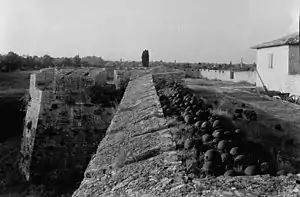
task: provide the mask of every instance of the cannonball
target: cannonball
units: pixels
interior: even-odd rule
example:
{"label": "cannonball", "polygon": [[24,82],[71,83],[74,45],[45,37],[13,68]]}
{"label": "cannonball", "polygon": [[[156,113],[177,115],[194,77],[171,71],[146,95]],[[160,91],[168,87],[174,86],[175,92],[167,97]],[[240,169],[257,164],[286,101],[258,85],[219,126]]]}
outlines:
{"label": "cannonball", "polygon": [[226,152],[230,147],[231,149],[231,145],[230,142],[227,141],[229,140],[222,140],[218,143],[217,147],[220,152]]}
{"label": "cannonball", "polygon": [[234,158],[228,153],[224,153],[221,155],[222,163],[224,163],[225,165],[232,166],[234,163]]}
{"label": "cannonball", "polygon": [[234,147],[230,150],[230,154],[234,156],[236,156],[240,154],[241,153],[241,149],[238,147]]}
{"label": "cannonball", "polygon": [[256,165],[249,165],[244,171],[245,174],[249,176],[258,175],[260,172],[260,168]]}
{"label": "cannonball", "polygon": [[220,121],[219,120],[215,120],[213,123],[212,128],[215,129],[220,127],[221,125]]}
{"label": "cannonball", "polygon": [[212,140],[212,136],[208,134],[204,134],[202,137],[202,139],[203,143],[207,143],[211,141]]}
{"label": "cannonball", "polygon": [[228,170],[224,173],[224,176],[228,176],[232,177],[236,175],[236,172],[232,169]]}
{"label": "cannonball", "polygon": [[221,138],[215,138],[212,140],[214,144],[218,144],[221,140]]}
{"label": "cannonball", "polygon": [[184,144],[184,148],[187,150],[191,149],[193,146],[193,139],[189,138],[185,140]]}
{"label": "cannonball", "polygon": [[287,172],[283,169],[278,171],[277,171],[276,175],[279,176],[286,176],[287,174]]}
{"label": "cannonball", "polygon": [[201,126],[203,122],[202,121],[198,121],[195,123],[195,127],[200,128],[201,128]]}
{"label": "cannonball", "polygon": [[262,173],[268,173],[270,169],[270,165],[269,162],[262,162],[260,165],[260,169]]}
{"label": "cannonball", "polygon": [[216,138],[222,138],[223,136],[223,132],[220,130],[215,130],[212,134],[213,137]]}
{"label": "cannonball", "polygon": [[220,153],[217,150],[213,149],[209,149],[211,150],[207,150],[204,155],[205,162],[206,161],[212,161],[216,164],[220,164],[222,161]]}
{"label": "cannonball", "polygon": [[246,157],[243,155],[239,155],[235,157],[234,161],[235,165],[244,165],[246,162]]}
{"label": "cannonball", "polygon": [[212,175],[216,173],[215,172],[217,168],[217,167],[214,162],[210,161],[208,161],[204,163],[202,167],[202,170],[208,174]]}

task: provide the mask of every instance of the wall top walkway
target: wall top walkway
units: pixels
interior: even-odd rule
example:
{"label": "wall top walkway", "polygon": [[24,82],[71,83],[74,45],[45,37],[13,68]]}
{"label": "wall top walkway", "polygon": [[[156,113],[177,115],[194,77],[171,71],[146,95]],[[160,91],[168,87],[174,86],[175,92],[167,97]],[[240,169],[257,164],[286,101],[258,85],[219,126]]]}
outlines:
{"label": "wall top walkway", "polygon": [[[206,178],[198,179],[189,177],[179,156],[179,151],[175,151],[175,144],[172,137],[171,131],[167,126],[153,82],[152,75],[148,74],[129,82],[123,98],[107,132],[106,136],[101,142],[96,153],[92,158],[85,172],[83,181],[78,189],[74,192],[73,197],[101,196],[111,196],[109,197],[123,196],[135,197],[140,196],[154,197],[161,196],[211,196],[234,195],[241,196],[250,191],[255,191],[264,194],[268,192],[269,196],[280,196],[284,194],[288,196],[294,196],[291,188],[286,188],[286,184],[295,187],[295,179],[286,177],[273,178],[268,176],[236,177],[226,177],[222,176],[215,178]],[[234,187],[243,192],[237,191]],[[288,195],[285,190],[289,190]]]}
{"label": "wall top walkway", "polygon": [[[129,83],[123,98],[116,114],[113,119],[105,137],[100,144],[96,154],[92,159],[87,168],[84,178],[79,189],[72,196],[126,196],[125,194],[132,196],[139,196],[143,193],[148,195],[157,182],[148,180],[151,175],[156,179],[162,179],[175,173],[174,167],[178,166],[173,157],[175,153],[175,145],[169,130],[164,127],[166,122],[152,81],[152,75],[149,74],[141,77]],[[161,193],[158,191],[151,191],[156,192]],[[128,186],[129,182],[131,186]]]}

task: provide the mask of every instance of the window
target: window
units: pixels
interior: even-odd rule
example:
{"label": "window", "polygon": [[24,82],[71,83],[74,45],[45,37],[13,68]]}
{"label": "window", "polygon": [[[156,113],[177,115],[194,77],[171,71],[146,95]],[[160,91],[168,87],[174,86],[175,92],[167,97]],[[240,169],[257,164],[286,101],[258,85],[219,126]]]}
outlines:
{"label": "window", "polygon": [[270,53],[269,56],[269,66],[268,66],[271,70],[273,67],[273,53]]}

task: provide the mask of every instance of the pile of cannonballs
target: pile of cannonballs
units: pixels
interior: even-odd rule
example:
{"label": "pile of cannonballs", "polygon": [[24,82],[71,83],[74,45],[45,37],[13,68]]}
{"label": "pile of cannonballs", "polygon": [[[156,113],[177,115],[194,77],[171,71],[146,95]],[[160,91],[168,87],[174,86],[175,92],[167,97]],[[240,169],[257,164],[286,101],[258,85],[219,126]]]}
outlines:
{"label": "pile of cannonballs", "polygon": [[[203,175],[211,175],[216,176],[223,175],[230,176],[251,175],[266,174],[277,175],[277,170],[276,165],[270,153],[266,152],[261,144],[256,143],[246,140],[243,132],[239,129],[234,127],[232,120],[224,119],[223,117],[210,114],[209,105],[202,99],[197,97],[177,82],[171,82],[173,83],[157,84],[156,88],[165,117],[173,117],[187,126],[186,132],[192,128],[192,134],[187,137],[183,138],[177,142],[177,147],[188,151],[194,149],[196,153],[197,166]],[[256,120],[258,115],[253,111],[241,109],[235,111],[235,117],[240,118],[244,117],[250,120]],[[164,89],[171,89],[172,94],[166,95]]]}

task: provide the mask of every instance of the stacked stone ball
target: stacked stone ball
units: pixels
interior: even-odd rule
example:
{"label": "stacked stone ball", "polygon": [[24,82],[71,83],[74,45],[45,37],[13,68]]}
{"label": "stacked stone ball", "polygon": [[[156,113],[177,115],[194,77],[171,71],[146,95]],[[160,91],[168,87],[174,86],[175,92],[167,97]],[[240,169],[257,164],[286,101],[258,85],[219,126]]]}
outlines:
{"label": "stacked stone ball", "polygon": [[235,110],[235,113],[233,118],[234,120],[246,118],[247,119],[250,121],[256,121],[257,119],[257,113],[255,111],[251,110],[243,109],[244,108],[239,108]]}
{"label": "stacked stone ball", "polygon": [[[245,141],[243,133],[240,129],[227,127],[227,121],[218,116],[212,115],[209,110],[209,106],[203,100],[198,98],[179,83],[174,82],[167,84],[160,84],[156,87],[165,117],[174,117],[179,121],[194,128],[192,137],[179,140],[178,143],[181,143],[183,148],[187,150],[196,149],[196,157],[199,161],[199,167],[204,174],[217,176],[222,175],[228,176],[247,175],[269,174],[274,175],[276,174],[276,169],[271,157],[264,149],[261,145],[253,142]],[[237,110],[237,114],[243,114],[253,121],[258,117],[254,111]],[[171,89],[173,93],[168,96],[164,95],[164,89],[166,87]]]}

